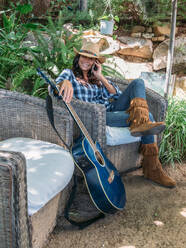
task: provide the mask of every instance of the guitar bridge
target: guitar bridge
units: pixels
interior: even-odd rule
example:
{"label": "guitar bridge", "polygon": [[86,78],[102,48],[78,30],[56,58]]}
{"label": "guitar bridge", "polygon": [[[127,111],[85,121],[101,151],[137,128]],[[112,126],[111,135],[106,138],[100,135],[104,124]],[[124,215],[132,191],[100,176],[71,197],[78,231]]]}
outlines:
{"label": "guitar bridge", "polygon": [[114,179],[114,175],[115,177],[113,169],[110,173],[108,180],[109,184],[111,184]]}

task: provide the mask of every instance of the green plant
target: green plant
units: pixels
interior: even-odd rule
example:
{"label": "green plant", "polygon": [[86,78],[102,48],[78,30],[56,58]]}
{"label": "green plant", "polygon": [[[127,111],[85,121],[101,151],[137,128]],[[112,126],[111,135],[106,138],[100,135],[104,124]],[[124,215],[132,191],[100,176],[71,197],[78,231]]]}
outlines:
{"label": "green plant", "polygon": [[114,2],[113,0],[103,0],[104,5],[104,9],[105,9],[103,14],[97,19],[100,20],[106,20],[110,21],[112,20],[119,23],[119,19],[118,15],[114,14],[112,8],[113,10],[113,6]]}
{"label": "green plant", "polygon": [[27,78],[32,77],[34,73],[32,68],[31,70],[31,61],[26,61],[25,56],[28,52],[30,48],[22,46],[23,42],[27,35],[28,29],[26,25],[30,24],[24,24],[21,19],[24,15],[29,13],[32,9],[31,5],[27,4],[22,5],[16,4],[11,11],[9,16],[3,13],[2,18],[2,28],[0,28],[0,88],[6,88],[12,90],[17,90],[23,92],[27,91],[26,84],[22,84]]}
{"label": "green plant", "polygon": [[172,98],[168,100],[168,106],[166,118],[166,128],[163,134],[163,136],[160,147],[160,158],[163,163],[170,163],[174,166],[174,162],[182,162],[183,159],[185,159],[186,151],[186,101],[184,100],[176,100]]}
{"label": "green plant", "polygon": [[[62,3],[58,2],[55,1],[56,8],[54,9],[57,11],[55,11],[58,16],[59,12],[60,14],[63,18],[63,22],[66,23],[70,22],[71,23],[75,26],[77,26],[82,25],[87,27],[91,27],[95,24],[94,15],[93,10],[92,12],[90,8],[89,11],[80,11],[78,1],[72,1],[70,4],[70,5],[66,3],[63,1]],[[48,16],[51,16],[52,13],[48,12]]]}
{"label": "green plant", "polygon": [[62,15],[61,15],[55,23],[50,16],[48,19],[48,25],[43,28],[42,32],[39,30],[33,31],[38,45],[33,48],[30,51],[33,58],[33,63],[35,67],[40,67],[47,71],[53,79],[64,69],[67,68],[71,68],[74,56],[73,46],[79,48],[81,44],[81,38],[80,33],[69,36],[62,26],[63,22],[62,21]]}
{"label": "green plant", "polygon": [[116,14],[116,16],[111,15],[113,14],[107,14],[109,15],[104,15],[98,18],[98,20],[109,20],[107,21],[113,20],[117,22],[119,22],[119,18]]}
{"label": "green plant", "polygon": [[26,36],[26,33],[21,32],[20,26],[16,24],[16,14],[14,13],[9,17],[4,14],[3,17],[3,27],[0,31],[0,80],[1,84],[6,82],[6,80],[8,77],[12,78],[15,71],[19,70],[25,63],[23,59],[23,57],[27,49],[20,46],[22,42]]}
{"label": "green plant", "polygon": [[103,70],[103,74],[106,76],[114,77],[122,79],[124,79],[124,76],[120,73],[114,68],[112,68],[108,65],[102,65]]}

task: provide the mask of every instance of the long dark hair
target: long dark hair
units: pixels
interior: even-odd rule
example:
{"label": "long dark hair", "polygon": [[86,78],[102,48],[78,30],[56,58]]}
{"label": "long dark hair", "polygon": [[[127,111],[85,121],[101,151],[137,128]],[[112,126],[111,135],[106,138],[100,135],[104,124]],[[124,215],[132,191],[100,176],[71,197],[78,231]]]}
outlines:
{"label": "long dark hair", "polygon": [[[79,61],[80,55],[78,54],[74,57],[72,70],[75,76],[76,77],[80,77],[78,78],[84,79],[83,77],[83,73],[79,65]],[[96,85],[100,86],[100,84],[99,80],[96,79],[96,78],[91,71],[91,68],[88,72],[88,83],[92,84],[96,84]]]}

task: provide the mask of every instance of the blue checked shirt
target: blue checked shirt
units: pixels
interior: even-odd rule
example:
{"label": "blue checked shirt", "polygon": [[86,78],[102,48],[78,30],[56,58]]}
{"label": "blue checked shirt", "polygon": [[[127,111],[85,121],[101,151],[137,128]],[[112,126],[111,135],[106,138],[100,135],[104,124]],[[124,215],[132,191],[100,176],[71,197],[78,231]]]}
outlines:
{"label": "blue checked shirt", "polygon": [[62,71],[62,72],[56,80],[56,83],[60,83],[62,81],[66,79],[70,81],[71,82],[73,87],[74,93],[73,97],[83,101],[88,102],[99,104],[104,104],[107,109],[109,109],[111,101],[111,99],[117,99],[121,93],[120,89],[112,82],[110,80],[109,83],[113,85],[116,90],[116,94],[113,94],[109,93],[105,86],[103,85],[100,87],[94,84],[89,84],[86,86],[85,86],[78,81],[71,70],[70,69],[66,69]]}

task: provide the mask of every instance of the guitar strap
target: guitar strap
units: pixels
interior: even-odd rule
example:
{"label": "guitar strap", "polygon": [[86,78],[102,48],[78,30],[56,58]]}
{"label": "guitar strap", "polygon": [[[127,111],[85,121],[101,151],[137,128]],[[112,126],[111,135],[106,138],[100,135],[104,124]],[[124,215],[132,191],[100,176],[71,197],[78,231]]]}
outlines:
{"label": "guitar strap", "polygon": [[[69,217],[69,211],[72,204],[75,198],[77,187],[77,177],[74,173],[74,186],[73,184],[72,190],[66,205],[64,211],[64,216],[71,224],[79,227],[79,229],[83,229],[101,218],[103,218],[106,216],[102,213],[100,213],[96,216],[92,218],[85,221],[78,222],[73,220]],[[56,133],[67,149],[69,152],[70,150],[70,148],[63,139],[57,130],[55,126],[54,121],[53,108],[52,99],[50,95],[48,95],[46,99],[46,108],[48,117],[51,124]]]}
{"label": "guitar strap", "polygon": [[48,117],[51,124],[53,128],[57,134],[60,139],[63,143],[68,151],[70,151],[70,148],[63,139],[56,128],[54,122],[53,107],[52,99],[50,95],[47,95],[46,102],[46,108]]}

